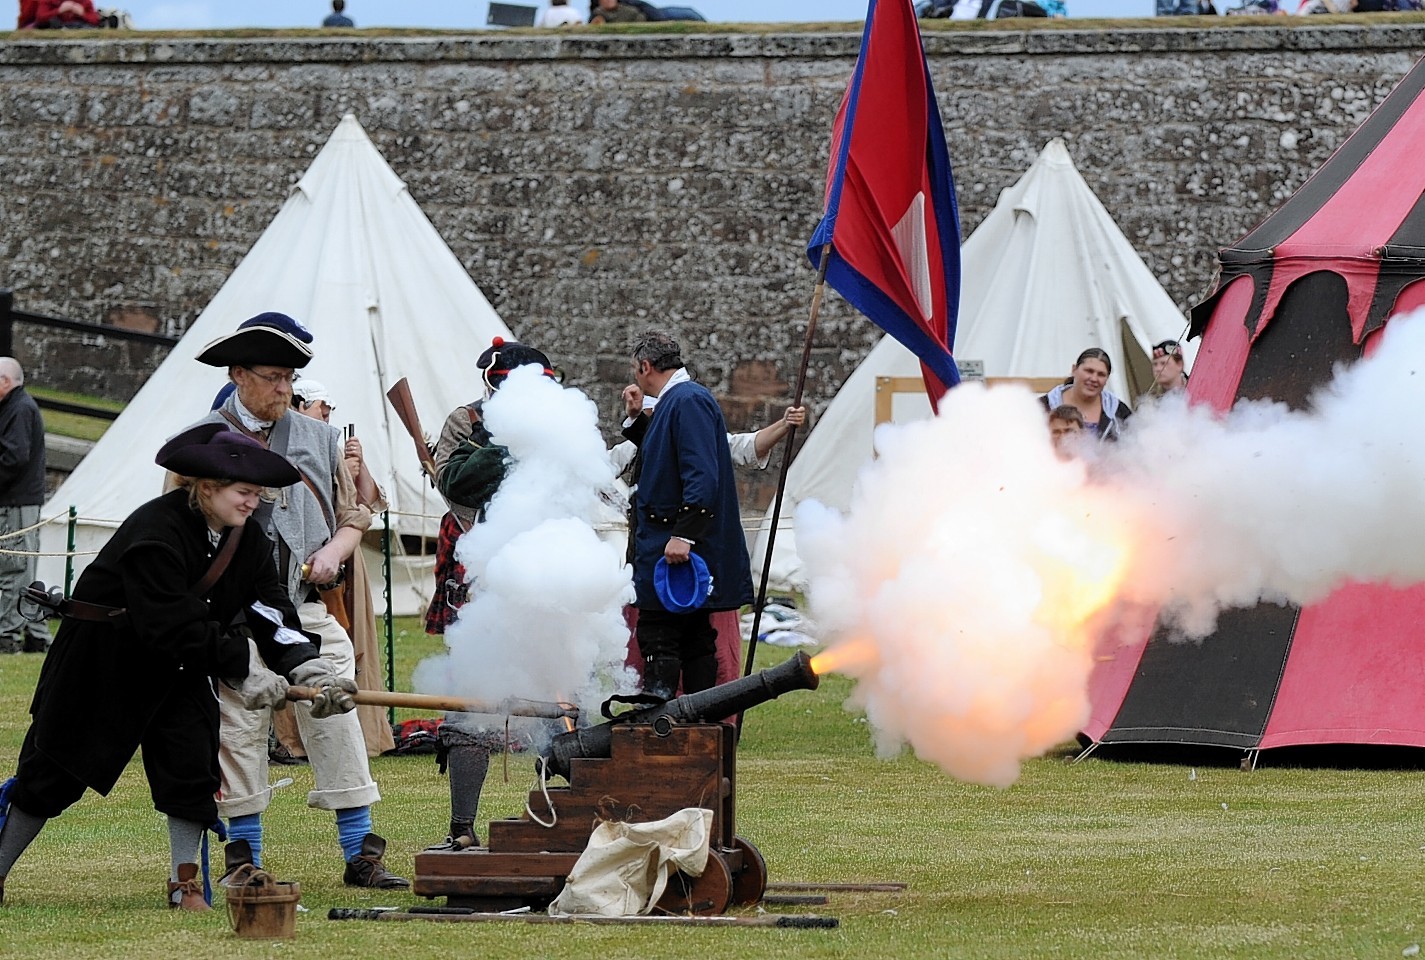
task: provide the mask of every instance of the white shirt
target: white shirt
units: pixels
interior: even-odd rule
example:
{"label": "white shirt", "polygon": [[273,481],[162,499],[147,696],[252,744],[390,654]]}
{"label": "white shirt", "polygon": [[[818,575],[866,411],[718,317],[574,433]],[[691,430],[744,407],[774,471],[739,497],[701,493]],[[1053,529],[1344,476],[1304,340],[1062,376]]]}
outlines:
{"label": "white shirt", "polygon": [[542,13],[536,25],[541,28],[555,28],[567,25],[583,25],[586,21],[584,15],[573,7],[565,5],[566,6],[553,6]]}

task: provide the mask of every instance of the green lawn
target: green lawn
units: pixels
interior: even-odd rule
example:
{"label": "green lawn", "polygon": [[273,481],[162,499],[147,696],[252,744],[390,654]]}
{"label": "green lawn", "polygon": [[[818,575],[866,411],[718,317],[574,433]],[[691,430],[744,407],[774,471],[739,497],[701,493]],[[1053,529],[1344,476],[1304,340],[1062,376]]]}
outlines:
{"label": "green lawn", "polygon": [[[46,432],[84,440],[96,441],[103,435],[112,421],[54,410],[42,410]],[[27,385],[27,390],[36,397],[85,405],[121,413],[125,406],[125,402],[38,386]]]}
{"label": "green lawn", "polygon": [[[163,820],[149,808],[141,771],[134,765],[108,800],[91,795],[46,830],[11,875],[0,923],[0,956],[41,958],[262,957],[344,957],[617,958],[918,958],[1397,957],[1425,937],[1418,897],[1425,836],[1415,812],[1422,786],[1419,772],[1265,768],[1245,774],[1233,763],[1196,769],[1092,760],[1071,765],[1072,750],[1026,764],[1021,783],[1005,791],[959,784],[912,758],[874,759],[864,723],[840,708],[850,685],[832,676],[815,693],[795,692],[749,713],[740,757],[739,830],[765,854],[773,881],[907,881],[906,893],[841,895],[812,910],[841,918],[839,930],[710,930],[329,922],[328,907],[411,904],[410,896],[342,888],[331,815],[304,808],[311,774],[299,767],[269,813],[268,864],[281,878],[301,881],[304,906],[296,944],[242,942],[231,936],[224,915],[175,915],[159,905],[168,862]],[[428,756],[373,761],[385,798],[376,810],[377,829],[391,840],[391,865],[409,872],[413,852],[444,834],[447,790]],[[0,658],[0,767],[10,769],[25,727],[25,707],[42,659],[37,654]],[[517,814],[532,777],[527,758],[511,757],[508,782],[493,768],[481,819]],[[416,659],[433,648],[415,621],[402,620],[397,673],[404,684]],[[760,659],[771,665],[789,654],[775,648]]]}

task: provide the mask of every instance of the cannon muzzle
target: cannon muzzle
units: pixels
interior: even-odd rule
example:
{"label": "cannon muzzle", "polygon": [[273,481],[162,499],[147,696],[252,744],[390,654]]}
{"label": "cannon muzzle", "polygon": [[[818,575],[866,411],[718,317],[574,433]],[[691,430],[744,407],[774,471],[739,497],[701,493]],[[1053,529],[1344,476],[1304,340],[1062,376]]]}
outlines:
{"label": "cannon muzzle", "polygon": [[613,726],[622,723],[666,724],[676,722],[700,722],[736,714],[793,690],[818,688],[820,677],[811,669],[811,657],[799,651],[794,657],[777,666],[701,691],[681,696],[658,705],[631,711],[608,723],[573,730],[556,736],[551,742],[545,756],[549,773],[569,778],[570,760],[577,758],[606,758],[610,756]]}

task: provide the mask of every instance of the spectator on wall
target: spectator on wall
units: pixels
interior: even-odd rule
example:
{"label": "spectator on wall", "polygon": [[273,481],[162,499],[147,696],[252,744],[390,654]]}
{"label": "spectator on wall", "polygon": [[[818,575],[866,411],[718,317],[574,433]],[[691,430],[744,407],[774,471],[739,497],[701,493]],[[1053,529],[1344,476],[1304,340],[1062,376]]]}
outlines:
{"label": "spectator on wall", "polygon": [[631,4],[625,4],[617,0],[597,0],[597,6],[590,20],[590,24],[599,25],[604,24],[645,22],[647,18],[643,11]]}
{"label": "spectator on wall", "polygon": [[100,26],[100,17],[91,0],[37,0],[34,9],[34,27],[41,29],[86,29]]}
{"label": "spectator on wall", "polygon": [[332,0],[332,12],[322,22],[323,28],[355,28],[355,23],[351,18],[345,15],[345,0]]}
{"label": "spectator on wall", "polygon": [[568,0],[551,0],[551,6],[541,14],[536,26],[543,28],[554,28],[573,25],[580,26],[586,23],[585,17],[577,10],[568,4]]}

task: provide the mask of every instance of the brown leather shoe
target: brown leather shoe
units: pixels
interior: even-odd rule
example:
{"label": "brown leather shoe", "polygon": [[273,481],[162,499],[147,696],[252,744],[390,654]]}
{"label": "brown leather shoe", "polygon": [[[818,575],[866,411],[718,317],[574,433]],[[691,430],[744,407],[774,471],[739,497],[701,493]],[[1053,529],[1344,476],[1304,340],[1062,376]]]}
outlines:
{"label": "brown leather shoe", "polygon": [[179,864],[177,870],[178,880],[168,882],[168,907],[193,912],[202,912],[212,910],[204,898],[202,882],[198,877],[198,864]]}
{"label": "brown leather shoe", "polygon": [[408,879],[394,875],[387,870],[382,860],[386,846],[386,841],[377,835],[368,833],[363,840],[361,853],[347,863],[344,872],[343,883],[348,886],[384,889],[402,889],[411,886]]}

